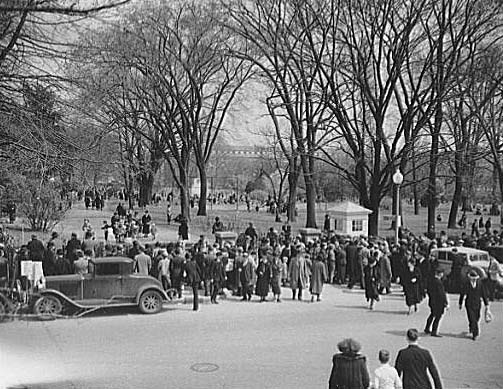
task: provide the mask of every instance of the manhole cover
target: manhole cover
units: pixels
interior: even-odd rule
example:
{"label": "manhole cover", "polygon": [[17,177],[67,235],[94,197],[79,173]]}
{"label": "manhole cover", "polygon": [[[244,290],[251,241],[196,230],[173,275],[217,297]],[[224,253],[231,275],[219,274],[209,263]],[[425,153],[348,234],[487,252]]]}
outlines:
{"label": "manhole cover", "polygon": [[219,369],[219,366],[215,364],[211,363],[196,363],[190,367],[190,369],[196,372],[201,373],[210,373],[215,371]]}

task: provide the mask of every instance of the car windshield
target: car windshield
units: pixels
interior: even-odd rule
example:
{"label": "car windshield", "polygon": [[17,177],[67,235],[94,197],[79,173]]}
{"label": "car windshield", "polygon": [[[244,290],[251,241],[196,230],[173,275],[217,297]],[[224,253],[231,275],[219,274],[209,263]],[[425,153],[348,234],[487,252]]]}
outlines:
{"label": "car windshield", "polygon": [[102,263],[96,265],[96,270],[95,274],[98,275],[119,275],[120,273],[120,264],[118,263]]}

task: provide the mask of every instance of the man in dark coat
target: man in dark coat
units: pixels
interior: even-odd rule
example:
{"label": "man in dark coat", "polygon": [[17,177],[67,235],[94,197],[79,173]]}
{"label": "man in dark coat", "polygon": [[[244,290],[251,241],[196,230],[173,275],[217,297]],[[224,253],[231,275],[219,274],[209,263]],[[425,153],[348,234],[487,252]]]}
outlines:
{"label": "man in dark coat", "polygon": [[442,337],[438,333],[438,326],[445,309],[448,308],[448,301],[442,281],[443,273],[442,269],[436,269],[434,278],[429,281],[427,291],[429,300],[428,303],[431,312],[427,320],[424,332],[435,337]]}
{"label": "man in dark coat", "polygon": [[359,273],[357,259],[358,252],[358,248],[354,240],[350,241],[346,248],[347,266],[348,266],[347,270],[349,274],[349,279],[348,288],[352,288],[356,282]]}
{"label": "man in dark coat", "polygon": [[210,264],[210,273],[212,285],[211,299],[211,303],[218,304],[217,297],[219,291],[224,283],[226,279],[225,270],[222,261],[222,252],[218,251],[216,255],[216,259]]}
{"label": "man in dark coat", "polygon": [[331,229],[331,220],[329,215],[327,213],[325,216],[324,222],[324,226],[323,230],[327,232],[329,232]]}
{"label": "man in dark coat", "polygon": [[403,385],[403,389],[432,389],[431,384],[427,373],[429,372],[433,380],[435,389],[442,389],[442,385],[439,373],[429,351],[418,346],[418,333],[417,329],[409,329],[407,332],[407,340],[409,344],[407,348],[400,350],[397,356],[395,366],[398,374],[402,376]]}
{"label": "man in dark coat", "polygon": [[248,253],[244,253],[243,258],[244,262],[239,272],[240,280],[242,289],[241,293],[243,297],[242,301],[251,301],[252,292],[253,270],[253,265],[248,256]]}
{"label": "man in dark coat", "polygon": [[32,235],[31,238],[32,239],[27,245],[29,252],[29,259],[32,261],[37,261],[42,262],[44,257],[45,252],[45,248],[43,243],[39,240],[38,240],[36,235]]}
{"label": "man in dark coat", "polygon": [[80,240],[77,239],[77,234],[72,232],[70,241],[68,241],[66,248],[66,255],[69,260],[72,267],[73,267],[73,263],[77,258],[77,256],[76,251],[81,249],[81,244]]}
{"label": "man in dark coat", "polygon": [[150,230],[151,217],[147,210],[145,210],[144,214],[142,217],[142,229],[143,235],[144,237],[148,237]]}
{"label": "man in dark coat", "polygon": [[195,258],[195,257],[190,258],[189,254],[186,255],[187,262],[185,263],[184,268],[186,275],[186,283],[192,288],[193,294],[193,310],[197,311],[199,307],[198,288],[201,281],[200,270]]}
{"label": "man in dark coat", "polygon": [[479,325],[481,305],[481,301],[482,299],[487,310],[489,305],[485,289],[480,281],[477,273],[475,270],[471,270],[468,275],[468,280],[462,288],[459,299],[459,309],[462,309],[463,301],[464,299],[469,325],[469,329],[474,341],[479,335]]}
{"label": "man in dark coat", "polygon": [[177,290],[178,299],[182,297],[182,289],[181,285],[183,274],[184,263],[185,261],[182,256],[180,248],[176,248],[174,257],[171,261],[169,266],[169,270],[171,278],[172,287]]}

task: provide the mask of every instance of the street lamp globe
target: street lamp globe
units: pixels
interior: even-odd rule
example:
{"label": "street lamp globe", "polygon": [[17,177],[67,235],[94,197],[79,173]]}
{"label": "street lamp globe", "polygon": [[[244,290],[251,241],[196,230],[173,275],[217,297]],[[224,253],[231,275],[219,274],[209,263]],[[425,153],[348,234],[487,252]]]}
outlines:
{"label": "street lamp globe", "polygon": [[392,177],[393,183],[396,185],[401,185],[403,182],[404,177],[403,176],[399,169],[398,168]]}

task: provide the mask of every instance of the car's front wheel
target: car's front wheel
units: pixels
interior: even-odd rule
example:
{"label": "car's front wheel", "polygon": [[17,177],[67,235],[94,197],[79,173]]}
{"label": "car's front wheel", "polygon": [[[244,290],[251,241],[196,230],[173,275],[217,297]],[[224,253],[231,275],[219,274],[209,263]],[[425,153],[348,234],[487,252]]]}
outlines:
{"label": "car's front wheel", "polygon": [[162,297],[159,292],[154,290],[150,290],[143,293],[140,298],[139,303],[139,308],[142,313],[147,314],[154,314],[160,312],[162,309]]}
{"label": "car's front wheel", "polygon": [[62,310],[62,304],[60,300],[56,297],[51,295],[46,295],[41,297],[34,303],[34,312],[39,318],[47,320],[48,319],[54,319],[61,314]]}

